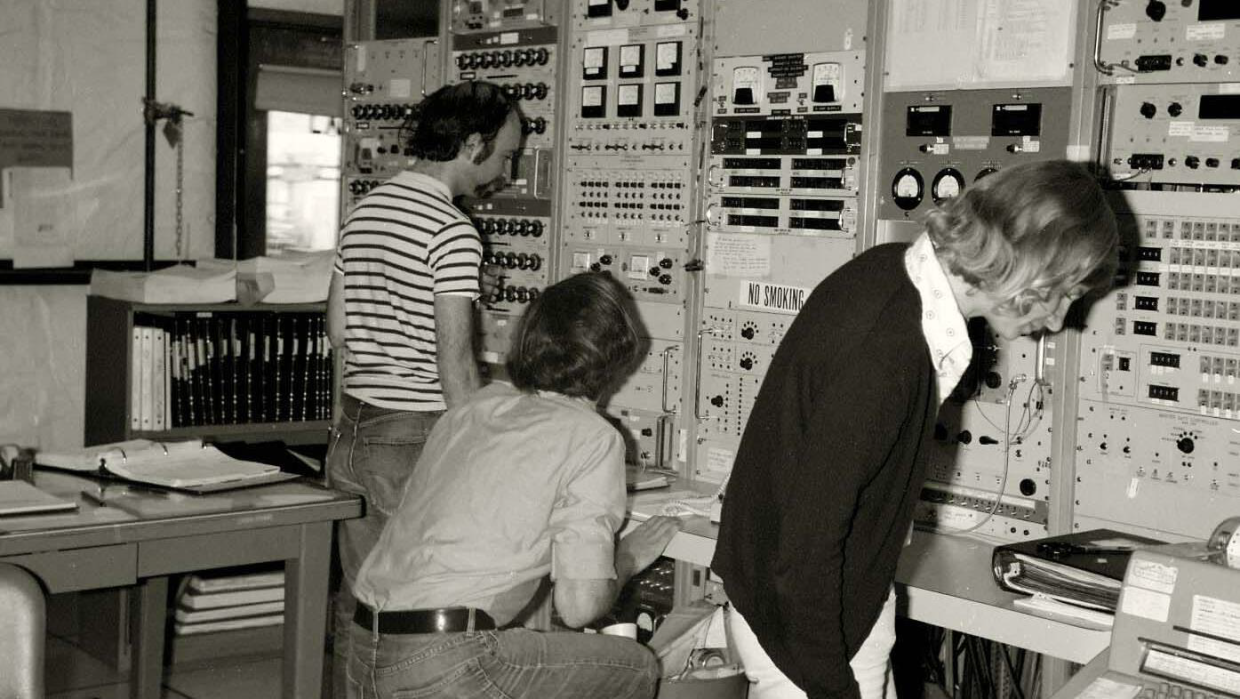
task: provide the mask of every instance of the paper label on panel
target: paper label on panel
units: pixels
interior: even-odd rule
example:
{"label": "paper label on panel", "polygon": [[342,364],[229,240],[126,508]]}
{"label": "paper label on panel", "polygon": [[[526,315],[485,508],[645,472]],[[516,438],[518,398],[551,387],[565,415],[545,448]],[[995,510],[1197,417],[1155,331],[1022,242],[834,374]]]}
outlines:
{"label": "paper label on panel", "polygon": [[1136,23],[1116,23],[1108,27],[1105,38],[1107,41],[1120,40],[1127,40],[1135,37],[1137,29]]}
{"label": "paper label on panel", "polygon": [[[1194,595],[1190,628],[1195,631],[1207,633],[1214,636],[1240,642],[1240,603],[1202,595]],[[1232,660],[1237,660],[1236,656],[1240,656],[1240,648],[1233,647]]]}
{"label": "paper label on panel", "polygon": [[765,311],[793,315],[799,313],[810,293],[810,289],[766,282],[745,280],[740,284],[738,306],[746,308],[753,308]]}
{"label": "paper label on panel", "polygon": [[1223,126],[1208,126],[1196,125],[1190,137],[1190,141],[1195,142],[1203,142],[1226,143],[1229,139],[1230,135],[1230,131],[1229,127]]}
{"label": "paper label on panel", "polygon": [[1226,26],[1223,22],[1217,23],[1209,23],[1192,25],[1186,26],[1186,39],[1189,41],[1210,41],[1221,40],[1225,38]]}
{"label": "paper label on panel", "polygon": [[712,447],[707,450],[707,456],[706,469],[711,472],[720,473],[726,473],[731,470],[735,459],[735,454],[734,450],[717,447]]}
{"label": "paper label on panel", "polygon": [[1178,575],[1178,568],[1146,560],[1133,560],[1126,580],[1129,584],[1150,590],[1169,594],[1173,593]]}
{"label": "paper label on panel", "polygon": [[771,238],[763,236],[740,235],[717,233],[709,233],[707,240],[707,251],[706,270],[708,274],[727,277],[768,277],[771,269]]}
{"label": "paper label on panel", "polygon": [[687,30],[686,24],[678,24],[660,25],[656,30],[656,36],[660,38],[684,36]]}
{"label": "paper label on panel", "polygon": [[1121,609],[1123,613],[1164,623],[1168,620],[1171,595],[1135,587],[1125,587],[1121,600]]}
{"label": "paper label on panel", "polygon": [[398,78],[390,80],[388,92],[390,97],[396,99],[402,99],[410,97],[412,92],[412,83],[410,79]]}
{"label": "paper label on panel", "polygon": [[1193,135],[1195,122],[1191,121],[1171,121],[1168,126],[1168,137],[1189,137]]}
{"label": "paper label on panel", "polygon": [[629,31],[626,29],[613,29],[609,30],[599,30],[588,32],[585,43],[591,46],[612,46],[630,43],[629,38]]}

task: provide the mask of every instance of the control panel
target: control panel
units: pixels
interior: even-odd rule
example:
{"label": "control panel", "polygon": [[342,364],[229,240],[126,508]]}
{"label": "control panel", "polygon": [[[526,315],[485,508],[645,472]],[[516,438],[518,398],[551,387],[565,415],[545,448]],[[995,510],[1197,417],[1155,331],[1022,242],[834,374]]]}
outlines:
{"label": "control panel", "polygon": [[442,85],[442,63],[439,43],[433,39],[404,39],[350,43],[344,49],[344,91],[345,95],[342,170],[342,216],[347,215],[359,199],[378,184],[406,168],[411,162],[404,141],[416,122],[417,106],[425,96]]}
{"label": "control panel", "polygon": [[1005,540],[1021,540],[1047,536],[1051,435],[1049,381],[1043,370],[1054,362],[1046,358],[1057,342],[1053,338],[1004,340],[993,334],[982,318],[968,322],[974,359],[951,396],[939,411],[926,479],[915,514],[915,523],[947,533],[967,531]]}
{"label": "control panel", "polygon": [[551,199],[553,191],[554,146],[557,132],[556,111],[557,91],[556,87],[557,31],[556,27],[535,27],[521,30],[465,34],[453,36],[452,67],[454,82],[481,80],[497,84],[519,104],[522,117],[523,143],[521,155],[515,161],[508,187],[495,195],[501,197]]}
{"label": "control panel", "polygon": [[554,25],[558,23],[559,10],[561,3],[554,0],[451,0],[451,32],[458,34],[492,31],[542,25]]}
{"label": "control panel", "polygon": [[879,218],[895,220],[917,220],[934,205],[958,195],[970,184],[1003,167],[1033,160],[1064,158],[1067,152],[1071,88],[1023,88],[934,92],[888,93],[884,95],[884,131],[882,135],[879,204]]}
{"label": "control panel", "polygon": [[699,0],[583,0],[574,0],[572,21],[574,30],[579,33],[601,29],[653,25],[693,23],[699,23]]}
{"label": "control panel", "polygon": [[1100,14],[1097,67],[1103,72],[1102,81],[1123,84],[1152,82],[1161,83],[1210,83],[1234,81],[1240,76],[1236,38],[1240,29],[1240,6],[1229,0],[1183,0],[1119,0],[1097,3]]}
{"label": "control panel", "polygon": [[1136,183],[1171,183],[1233,187],[1240,184],[1240,158],[1232,139],[1240,139],[1240,92],[1235,84],[1144,84],[1115,86],[1110,112],[1111,136],[1106,160],[1111,177],[1117,180]]}
{"label": "control panel", "polygon": [[657,26],[637,26],[585,33],[574,38],[571,67],[573,91],[570,96],[573,124],[566,134],[568,155],[658,156],[689,156],[695,133],[692,121],[698,75],[696,60],[697,26],[688,24]]}
{"label": "control panel", "polygon": [[712,72],[710,151],[706,175],[704,306],[698,332],[700,357],[694,415],[697,424],[694,474],[701,479],[718,482],[727,477],[757,392],[779,342],[816,284],[853,256],[857,248],[859,177],[862,149],[864,53],[851,51],[716,58]]}
{"label": "control panel", "polygon": [[1240,220],[1220,195],[1160,192],[1127,192],[1131,215],[1120,216],[1136,244],[1127,248],[1123,278],[1111,294],[1094,304],[1082,342],[1078,476],[1078,516],[1130,523],[1160,532],[1192,537],[1240,506],[1240,341]]}

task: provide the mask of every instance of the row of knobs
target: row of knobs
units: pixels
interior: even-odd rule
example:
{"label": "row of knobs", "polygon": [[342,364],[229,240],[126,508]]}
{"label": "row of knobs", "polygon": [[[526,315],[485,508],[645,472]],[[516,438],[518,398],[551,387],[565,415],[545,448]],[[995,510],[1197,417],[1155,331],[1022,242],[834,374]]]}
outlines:
{"label": "row of knobs", "polygon": [[541,237],[544,231],[543,222],[536,220],[487,218],[483,218],[474,222],[481,233],[488,235],[504,235]]}
{"label": "row of knobs", "polygon": [[382,183],[380,180],[353,180],[348,183],[348,188],[351,194],[358,195],[363,195],[368,193],[375,187]]}
{"label": "row of knobs", "polygon": [[539,296],[540,292],[538,288],[530,288],[515,286],[505,286],[497,289],[489,298],[490,303],[497,303],[503,301],[518,303],[527,303],[532,301]]}
{"label": "row of knobs", "polygon": [[547,130],[547,120],[543,117],[537,117],[532,119],[522,118],[522,130],[523,134],[528,135],[532,133],[541,134]]}
{"label": "row of knobs", "polygon": [[545,100],[549,93],[549,86],[542,82],[538,83],[533,83],[515,84],[517,83],[504,84],[502,87],[503,92],[513,100]]}
{"label": "row of knobs", "polygon": [[484,257],[484,263],[491,265],[497,265],[503,268],[530,271],[536,271],[542,266],[542,259],[538,254],[530,253],[488,253]]}
{"label": "row of knobs", "polygon": [[355,104],[351,110],[351,115],[358,120],[398,120],[403,121],[415,113],[415,106],[411,104]]}
{"label": "row of knobs", "polygon": [[508,50],[457,55],[456,61],[458,68],[463,70],[468,69],[499,67],[519,67],[527,65],[544,65],[548,63],[550,58],[550,52],[545,48]]}

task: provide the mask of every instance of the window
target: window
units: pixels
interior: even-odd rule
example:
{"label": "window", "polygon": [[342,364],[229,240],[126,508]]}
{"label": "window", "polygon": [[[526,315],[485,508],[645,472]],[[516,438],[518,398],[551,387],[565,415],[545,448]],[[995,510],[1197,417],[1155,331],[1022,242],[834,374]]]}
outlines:
{"label": "window", "polygon": [[338,233],[340,184],[341,122],[337,117],[278,111],[267,111],[266,225],[266,248],[268,256],[284,251],[304,251],[333,249]]}

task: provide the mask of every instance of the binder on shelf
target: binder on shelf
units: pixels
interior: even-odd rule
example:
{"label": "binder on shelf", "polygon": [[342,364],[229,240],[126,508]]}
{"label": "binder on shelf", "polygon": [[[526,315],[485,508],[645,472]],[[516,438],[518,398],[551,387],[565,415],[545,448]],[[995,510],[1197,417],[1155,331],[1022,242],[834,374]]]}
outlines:
{"label": "binder on shelf", "polygon": [[141,350],[142,346],[141,337],[141,327],[132,327],[130,350],[131,361],[129,410],[130,418],[130,428],[135,431],[141,430],[141,391],[142,359]]}
{"label": "binder on shelf", "polygon": [[996,582],[1001,588],[1018,593],[1040,596],[1063,603],[1110,613],[1115,611],[1127,564],[1132,551],[1164,543],[1156,540],[1106,529],[1097,529],[1070,534],[997,546],[992,553],[992,569]]}
{"label": "binder on shelf", "polygon": [[38,452],[35,457],[36,465],[86,473],[149,485],[198,493],[213,492],[287,480],[298,476],[282,472],[279,466],[236,458],[197,439],[175,442],[160,442],[139,439],[63,452]]}
{"label": "binder on shelf", "polygon": [[167,333],[161,328],[151,328],[153,338],[151,373],[151,429],[155,431],[163,431],[166,427],[165,415],[166,405],[165,398],[167,393],[166,382]]}
{"label": "binder on shelf", "polygon": [[140,329],[141,356],[139,373],[140,389],[139,413],[140,417],[140,430],[149,431],[153,429],[152,412],[153,408],[152,395],[153,365],[154,340],[153,333],[154,329],[144,325]]}

